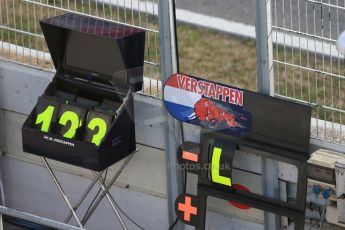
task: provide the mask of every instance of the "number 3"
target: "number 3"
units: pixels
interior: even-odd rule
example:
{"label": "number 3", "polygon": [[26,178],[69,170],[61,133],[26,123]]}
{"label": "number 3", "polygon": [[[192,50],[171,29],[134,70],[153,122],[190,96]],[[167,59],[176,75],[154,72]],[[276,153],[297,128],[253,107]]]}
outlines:
{"label": "number 3", "polygon": [[91,143],[93,143],[97,146],[99,146],[101,142],[107,131],[107,125],[105,121],[103,119],[99,118],[94,118],[89,122],[88,127],[89,129],[93,131],[98,127],[98,131],[97,134],[94,134],[92,139]]}
{"label": "number 3", "polygon": [[[77,129],[82,126],[82,121],[76,112],[71,111],[67,111],[63,112],[59,120],[59,125],[66,126],[70,121],[70,125],[67,130],[63,135],[63,137],[71,139],[75,137]],[[106,134],[108,127],[108,123],[104,119],[97,117],[93,117],[90,121],[87,126],[90,130],[95,131],[98,127],[98,132],[92,136],[91,142],[97,146],[99,146],[101,142]],[[48,132],[51,124],[53,115],[55,110],[55,106],[48,106],[42,113],[38,114],[35,124],[37,125],[42,123],[41,130],[43,132]]]}

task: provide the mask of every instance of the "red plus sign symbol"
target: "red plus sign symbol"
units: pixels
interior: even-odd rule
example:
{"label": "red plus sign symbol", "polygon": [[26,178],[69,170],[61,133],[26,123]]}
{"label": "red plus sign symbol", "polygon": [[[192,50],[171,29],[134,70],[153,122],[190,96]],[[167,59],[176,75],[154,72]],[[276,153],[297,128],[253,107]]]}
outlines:
{"label": "red plus sign symbol", "polygon": [[184,220],[186,221],[190,221],[191,214],[196,215],[197,215],[197,208],[191,205],[192,200],[191,197],[186,196],[185,199],[185,203],[179,203],[178,206],[178,210],[184,212]]}

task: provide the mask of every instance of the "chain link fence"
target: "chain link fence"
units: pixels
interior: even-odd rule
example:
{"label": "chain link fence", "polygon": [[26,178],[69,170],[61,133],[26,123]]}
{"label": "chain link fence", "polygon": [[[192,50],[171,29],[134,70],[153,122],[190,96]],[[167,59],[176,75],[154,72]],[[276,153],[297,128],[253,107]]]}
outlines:
{"label": "chain link fence", "polygon": [[345,29],[345,0],[271,0],[272,18],[272,24],[273,56],[275,91],[275,96],[311,105],[313,109],[312,116],[312,137],[319,140],[329,142],[336,144],[345,145],[345,67],[344,56],[338,53],[336,49],[336,41],[341,32]]}
{"label": "chain link fence", "polygon": [[110,21],[141,28],[146,31],[146,42],[144,72],[145,79],[143,93],[159,97],[161,96],[160,70],[159,31],[157,0],[146,0],[142,1],[136,0],[0,0],[0,38],[1,42],[0,47],[0,58],[7,60],[50,71],[55,71],[51,58],[49,53],[39,24],[39,20],[68,12],[72,12],[81,15],[85,15]]}

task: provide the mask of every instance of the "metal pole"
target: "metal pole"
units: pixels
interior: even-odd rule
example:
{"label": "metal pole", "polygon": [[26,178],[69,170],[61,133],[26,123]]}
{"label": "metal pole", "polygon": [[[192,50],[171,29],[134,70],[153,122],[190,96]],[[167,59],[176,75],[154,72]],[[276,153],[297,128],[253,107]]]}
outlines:
{"label": "metal pole", "polygon": [[[6,135],[5,114],[4,110],[1,110],[0,108],[0,166],[2,166],[3,155],[7,150],[6,143]],[[2,167],[0,169],[0,204],[4,206],[5,206],[5,199],[3,183],[2,171]]]}
{"label": "metal pole", "polygon": [[[165,151],[167,166],[167,194],[169,218],[169,224],[172,225],[175,220],[176,216],[174,212],[174,205],[176,197],[183,192],[183,175],[182,171],[177,169],[177,151],[178,147],[181,143],[182,136],[180,123],[170,116],[165,108],[163,110],[164,122],[163,124],[165,140]],[[173,0],[158,0],[158,10],[160,37],[160,48],[161,78],[163,85],[170,76],[178,71],[177,48],[175,34],[175,25],[174,4]],[[181,230],[183,225],[177,225]]]}
{"label": "metal pole", "polygon": [[42,159],[52,178],[58,188],[59,191],[69,208],[78,224],[80,228],[83,228],[83,226],[80,221],[78,217],[73,209],[73,208],[65,193],[62,188],[55,175],[47,161],[43,156]]}
{"label": "metal pole", "polygon": [[274,86],[273,63],[273,47],[272,40],[271,7],[271,0],[257,0],[256,9],[256,50],[257,60],[258,82],[258,91],[263,94],[271,96],[274,96]]}
{"label": "metal pole", "polygon": [[6,129],[5,120],[5,112],[0,107],[0,153],[1,155],[6,152],[7,152],[7,149],[6,144],[7,144],[5,140],[6,140],[6,132],[5,127]]}
{"label": "metal pole", "polygon": [[[258,82],[258,91],[263,94],[271,96],[274,96],[274,86],[273,63],[272,29],[271,20],[271,0],[256,0],[256,44],[257,60]],[[262,180],[263,194],[269,197],[279,199],[279,192],[278,169],[278,162],[272,159],[262,158]],[[265,212],[264,215],[265,230],[271,230],[280,229],[280,217],[271,213]]]}
{"label": "metal pole", "polygon": [[71,225],[66,224],[49,219],[42,217],[33,215],[28,213],[22,212],[15,210],[2,206],[0,206],[0,213],[4,215],[16,218],[38,224],[55,229],[64,230],[83,230],[83,228],[75,227]]}
{"label": "metal pole", "polygon": [[107,199],[114,212],[118,219],[121,225],[124,230],[127,230],[127,228],[122,218],[117,209],[113,198],[110,194],[109,191],[107,192],[106,193],[106,189],[104,185],[101,180],[98,180],[98,183],[101,188],[104,193],[105,191],[106,197]]}
{"label": "metal pole", "polygon": [[95,203],[85,215],[82,221],[83,224],[85,224],[94,212],[104,197],[108,192],[118,177],[119,177],[123,170],[131,159],[132,159],[133,155],[139,150],[135,150],[132,154],[127,157],[121,166],[110,181],[109,183],[98,199],[97,199]]}
{"label": "metal pole", "polygon": [[4,215],[0,214],[0,230],[4,230],[3,225],[3,216]]}
{"label": "metal pole", "polygon": [[[85,191],[81,197],[75,205],[73,209],[73,210],[77,210],[81,204],[90,192],[92,188],[93,188],[95,184],[101,176],[104,171],[102,171],[97,174],[92,182]],[[71,211],[68,216],[66,218],[64,222],[67,223],[68,223],[70,219],[73,215],[73,214]]]}

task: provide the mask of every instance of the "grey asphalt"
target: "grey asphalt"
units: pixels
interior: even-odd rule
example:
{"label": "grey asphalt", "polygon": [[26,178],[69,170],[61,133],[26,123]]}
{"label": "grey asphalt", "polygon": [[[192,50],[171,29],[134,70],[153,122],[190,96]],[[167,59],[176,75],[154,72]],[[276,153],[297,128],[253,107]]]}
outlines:
{"label": "grey asphalt", "polygon": [[[320,4],[310,2],[309,0],[272,0],[272,24],[277,26],[309,33],[336,40],[338,37],[338,26],[340,34],[345,28],[345,8],[341,9],[334,7],[325,6]],[[255,25],[256,4],[256,0],[176,0],[176,5],[178,9],[185,9],[194,12],[221,18],[232,21],[239,22],[250,25]],[[340,7],[344,7],[344,1],[334,0],[324,0],[323,2],[332,4],[341,3]]]}
{"label": "grey asphalt", "polygon": [[189,10],[193,12],[199,13],[211,16],[223,18],[231,21],[235,21],[253,25],[255,24],[255,4],[256,0],[175,0],[177,8]]}

